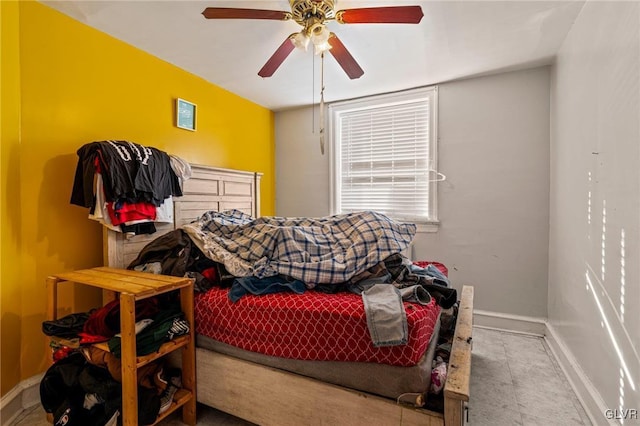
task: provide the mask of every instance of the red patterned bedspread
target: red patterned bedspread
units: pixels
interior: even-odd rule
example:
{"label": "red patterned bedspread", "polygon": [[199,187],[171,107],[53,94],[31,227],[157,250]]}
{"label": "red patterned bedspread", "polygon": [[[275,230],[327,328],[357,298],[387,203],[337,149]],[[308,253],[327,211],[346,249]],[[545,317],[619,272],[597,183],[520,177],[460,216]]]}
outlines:
{"label": "red patterned bedspread", "polygon": [[281,293],[260,296],[246,295],[234,304],[229,301],[226,289],[213,288],[208,292],[196,295],[195,312],[196,332],[214,339],[246,350],[279,357],[307,360],[319,360],[369,362],[401,366],[415,365],[421,358],[431,338],[440,310],[434,299],[426,306],[404,302],[408,325],[408,343],[404,345],[377,348],[373,346],[368,329],[361,296],[350,293],[328,294],[309,290],[303,294]]}

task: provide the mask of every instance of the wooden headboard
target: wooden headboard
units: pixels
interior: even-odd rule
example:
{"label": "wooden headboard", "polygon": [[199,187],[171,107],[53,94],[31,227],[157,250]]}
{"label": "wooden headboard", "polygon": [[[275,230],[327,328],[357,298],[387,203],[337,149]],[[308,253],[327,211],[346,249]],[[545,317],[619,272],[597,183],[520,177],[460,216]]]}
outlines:
{"label": "wooden headboard", "polygon": [[103,249],[104,265],[119,268],[125,268],[133,261],[144,246],[154,239],[162,235],[196,219],[203,213],[210,210],[221,211],[232,209],[240,210],[255,217],[260,216],[260,183],[262,174],[257,172],[241,171],[192,164],[192,177],[183,183],[183,196],[174,198],[174,223],[156,223],[157,230],[154,234],[146,235],[139,235],[128,237],[122,233],[103,227]]}

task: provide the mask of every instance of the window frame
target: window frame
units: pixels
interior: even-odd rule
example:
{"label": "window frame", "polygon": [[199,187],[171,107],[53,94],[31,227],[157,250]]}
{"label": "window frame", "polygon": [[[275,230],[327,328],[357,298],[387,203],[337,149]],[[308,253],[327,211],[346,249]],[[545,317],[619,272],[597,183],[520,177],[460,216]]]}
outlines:
{"label": "window frame", "polygon": [[352,111],[371,109],[387,105],[400,104],[418,100],[429,99],[429,165],[428,171],[430,177],[428,189],[429,193],[429,219],[421,221],[411,221],[418,225],[418,232],[435,232],[439,226],[437,199],[438,165],[438,86],[430,86],[422,88],[355,99],[331,103],[329,107],[328,117],[330,169],[330,208],[331,214],[337,214],[339,205],[341,172],[340,125],[341,114]]}

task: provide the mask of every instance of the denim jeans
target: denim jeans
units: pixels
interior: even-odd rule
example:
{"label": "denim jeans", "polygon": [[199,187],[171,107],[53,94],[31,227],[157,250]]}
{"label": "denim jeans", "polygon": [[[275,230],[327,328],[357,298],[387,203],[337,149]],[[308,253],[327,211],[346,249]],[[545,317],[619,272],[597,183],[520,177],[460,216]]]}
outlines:
{"label": "denim jeans", "polygon": [[375,284],[361,294],[363,301],[369,330],[374,346],[377,347],[400,345],[406,344],[408,339],[408,329],[406,315],[399,290],[390,284]]}
{"label": "denim jeans", "polygon": [[359,293],[353,288],[362,289],[361,293],[368,327],[372,341],[375,347],[392,346],[406,344],[408,339],[408,329],[406,315],[404,308],[403,301],[425,304],[430,303],[431,297],[425,288],[419,285],[410,286],[400,289],[391,284],[381,281],[382,277],[363,281],[352,287],[352,291]]}
{"label": "denim jeans", "polygon": [[430,264],[423,268],[419,267],[415,265],[411,265],[410,268],[411,273],[421,276],[429,277],[433,278],[433,283],[435,284],[442,285],[446,287],[450,286],[449,280],[438,268],[431,264]]}
{"label": "denim jeans", "polygon": [[302,294],[307,289],[303,281],[291,279],[278,275],[265,278],[258,278],[253,276],[237,278],[233,281],[232,287],[229,291],[228,296],[231,301],[235,303],[243,296],[247,294],[261,295],[287,291],[291,291],[298,294]]}

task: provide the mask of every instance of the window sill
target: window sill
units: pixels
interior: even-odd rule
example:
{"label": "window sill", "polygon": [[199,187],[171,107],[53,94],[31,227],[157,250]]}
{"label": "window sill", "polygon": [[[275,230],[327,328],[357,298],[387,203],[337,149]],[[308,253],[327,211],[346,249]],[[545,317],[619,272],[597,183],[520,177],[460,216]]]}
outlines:
{"label": "window sill", "polygon": [[416,232],[419,233],[434,233],[438,231],[439,229],[439,222],[425,222],[423,223],[416,223],[417,228]]}

